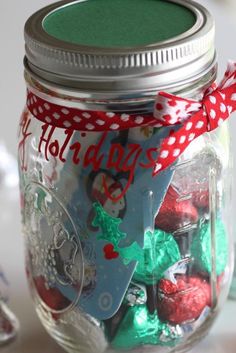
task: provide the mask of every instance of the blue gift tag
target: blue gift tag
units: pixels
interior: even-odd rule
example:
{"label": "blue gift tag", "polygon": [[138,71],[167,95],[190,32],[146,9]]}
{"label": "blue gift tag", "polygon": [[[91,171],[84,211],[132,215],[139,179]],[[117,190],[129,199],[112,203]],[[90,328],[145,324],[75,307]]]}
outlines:
{"label": "blue gift tag", "polygon": [[[154,177],[152,176],[161,140],[169,134],[170,128],[160,129],[146,127],[132,129],[128,131],[103,133],[85,133],[75,132],[59,175],[55,193],[38,184],[30,185],[26,193],[26,211],[32,216],[28,217],[29,237],[28,237],[33,278],[38,294],[47,308],[54,312],[62,312],[76,305],[90,315],[100,320],[104,320],[113,316],[119,308],[132,278],[138,259],[142,256],[144,236],[145,231],[154,229],[154,220],[165,196],[173,174],[173,168],[166,169]],[[37,224],[34,229],[39,229],[33,241],[31,236],[33,222]],[[59,302],[49,303],[50,289]]]}
{"label": "blue gift tag", "polygon": [[[116,132],[108,134],[101,144],[103,137],[99,136],[94,146],[100,146],[97,160],[103,155],[108,156],[102,160],[98,171],[93,171],[91,167],[78,171],[79,185],[78,189],[74,192],[70,202],[71,209],[76,209],[76,214],[72,215],[77,228],[84,230],[78,235],[84,248],[94,249],[85,258],[85,284],[79,300],[79,306],[86,312],[99,319],[108,319],[118,310],[130,282],[139,256],[143,247],[144,233],[149,229],[153,228],[155,215],[157,214],[171,180],[173,171],[169,169],[164,171],[155,177],[152,176],[154,160],[157,156],[158,147],[161,141],[168,133],[166,129],[151,131],[148,127],[147,136],[142,135],[142,129],[133,129],[132,134],[122,133],[119,136]],[[108,231],[96,212],[105,210],[107,226],[113,224],[112,230]],[[114,167],[107,169],[107,162],[108,158]],[[70,297],[69,290],[65,296]],[[111,157],[111,148],[114,152]]]}

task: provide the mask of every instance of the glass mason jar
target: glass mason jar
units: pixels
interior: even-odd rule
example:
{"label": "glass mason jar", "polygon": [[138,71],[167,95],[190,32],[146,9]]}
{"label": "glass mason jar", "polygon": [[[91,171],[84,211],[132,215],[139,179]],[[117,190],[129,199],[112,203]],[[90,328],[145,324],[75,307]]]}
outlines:
{"label": "glass mason jar", "polygon": [[[25,75],[28,91],[27,103],[21,119],[19,131],[19,161],[23,227],[25,238],[27,276],[38,315],[48,332],[69,352],[99,352],[125,350],[174,352],[186,350],[206,335],[227,296],[232,270],[232,255],[228,216],[230,205],[230,150],[227,122],[212,132],[205,133],[190,143],[186,150],[167,168],[154,176],[153,171],[163,139],[180,126],[141,125],[146,116],[151,117],[157,92],[163,91],[199,100],[216,79],[217,66],[214,45],[214,22],[207,10],[198,4],[188,1],[166,1],[126,0],[88,1],[54,3],[38,12],[26,22],[25,33],[26,46]],[[135,127],[119,129],[121,123],[125,124],[133,116]],[[109,121],[113,122],[109,131],[102,128]]]}
{"label": "glass mason jar", "polygon": [[0,347],[12,341],[16,336],[19,326],[17,319],[8,307],[7,303],[9,298],[8,287],[9,285],[7,280],[1,267],[0,265]]}

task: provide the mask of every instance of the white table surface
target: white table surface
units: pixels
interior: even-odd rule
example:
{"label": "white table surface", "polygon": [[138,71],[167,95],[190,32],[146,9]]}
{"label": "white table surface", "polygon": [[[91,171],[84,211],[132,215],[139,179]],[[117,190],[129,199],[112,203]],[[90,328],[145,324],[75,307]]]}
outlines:
{"label": "white table surface", "polygon": [[[0,191],[0,264],[4,266],[11,284],[11,306],[21,322],[21,328],[18,339],[10,345],[1,349],[1,353],[61,353],[62,351],[45,332],[38,320],[34,311],[28,291],[24,271],[23,241],[21,234],[20,217],[16,190],[11,194]],[[0,114],[4,122],[4,128],[0,132],[0,139],[5,139],[7,146],[12,152],[16,150],[16,140],[15,136],[18,118],[23,106],[25,87],[24,89],[22,59],[24,50],[23,39],[23,25],[26,19],[31,13],[39,8],[52,2],[51,0],[0,0],[0,28],[1,48],[4,48],[4,55],[0,54],[0,72],[1,76],[0,85],[1,97]],[[236,59],[236,46],[233,42],[236,32],[236,0],[198,0],[208,7],[215,17],[217,30],[216,42],[219,55],[220,72],[223,73],[228,58]],[[222,312],[209,336],[190,353],[236,353],[236,302],[229,301]],[[235,132],[236,120],[234,118],[230,125]],[[233,147],[236,152],[236,142],[234,138]],[[11,100],[14,96],[14,104]],[[13,199],[9,200],[10,195]]]}

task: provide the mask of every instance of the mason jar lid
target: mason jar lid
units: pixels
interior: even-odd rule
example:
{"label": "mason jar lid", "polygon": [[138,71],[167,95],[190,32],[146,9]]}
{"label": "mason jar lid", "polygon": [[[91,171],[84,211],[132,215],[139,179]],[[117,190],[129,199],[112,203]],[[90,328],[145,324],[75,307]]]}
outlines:
{"label": "mason jar lid", "polygon": [[151,91],[185,85],[196,80],[210,72],[215,65],[214,26],[213,18],[205,8],[199,4],[189,0],[79,0],[77,1],[62,1],[48,6],[40,10],[31,16],[26,23],[25,28],[26,55],[25,66],[29,71],[47,81],[63,86],[84,90],[121,92],[142,91]]}

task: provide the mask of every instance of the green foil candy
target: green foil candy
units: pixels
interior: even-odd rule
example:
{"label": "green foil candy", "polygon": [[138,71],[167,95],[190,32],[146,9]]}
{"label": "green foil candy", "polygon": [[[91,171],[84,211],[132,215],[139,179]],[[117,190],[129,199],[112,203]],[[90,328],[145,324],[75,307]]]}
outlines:
{"label": "green foil candy", "polygon": [[131,349],[141,345],[175,345],[178,339],[182,336],[182,332],[179,327],[176,329],[172,327],[165,323],[162,323],[159,319],[156,312],[154,314],[150,314],[145,304],[140,306],[134,306],[129,308],[119,328],[115,337],[112,342],[112,347],[116,349]]}
{"label": "green foil candy", "polygon": [[147,296],[146,287],[143,285],[137,283],[131,282],[125,296],[124,303],[129,306],[140,305],[145,304],[147,301]]}
{"label": "green foil candy", "polygon": [[[196,264],[202,271],[210,273],[212,268],[212,261],[211,240],[211,236],[210,223],[204,223],[201,227],[199,232],[194,238],[191,247],[191,252]],[[227,264],[228,258],[228,244],[226,232],[225,227],[221,219],[217,219],[215,224],[216,250],[216,272],[218,276],[223,273]]]}
{"label": "green foil candy", "polygon": [[137,265],[132,279],[148,285],[155,284],[162,278],[165,271],[171,266],[177,262],[181,259],[179,248],[173,236],[160,230],[155,229],[153,233],[150,231],[145,232],[144,241],[143,255],[140,259]]}

